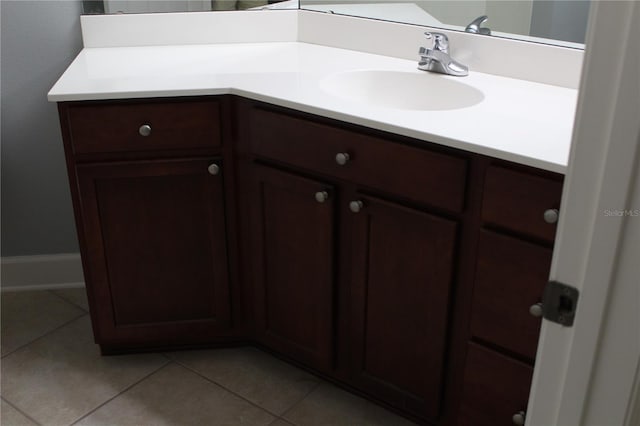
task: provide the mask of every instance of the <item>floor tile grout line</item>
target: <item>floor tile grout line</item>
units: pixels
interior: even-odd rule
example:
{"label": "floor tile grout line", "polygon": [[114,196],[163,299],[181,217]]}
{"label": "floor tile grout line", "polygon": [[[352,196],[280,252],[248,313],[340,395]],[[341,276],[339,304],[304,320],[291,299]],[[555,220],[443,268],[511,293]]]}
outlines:
{"label": "floor tile grout line", "polygon": [[308,391],[305,395],[300,398],[295,402],[286,410],[279,416],[282,420],[286,421],[293,424],[294,423],[283,417],[304,400],[315,391],[322,385],[324,380],[320,379],[315,386]]}
{"label": "floor tile grout line", "polygon": [[72,305],[77,308],[78,308],[87,313],[89,313],[89,312],[86,308],[61,295],[56,293],[56,290],[47,290],[48,292],[66,302]]}
{"label": "floor tile grout line", "polygon": [[266,426],[271,426],[275,424],[277,422],[281,421],[287,424],[288,425],[296,426],[295,424],[288,420],[281,417],[279,417],[275,419],[270,423]]}
{"label": "floor tile grout line", "polygon": [[174,362],[167,358],[167,362],[128,386],[118,393],[97,406],[82,416],[71,423],[70,422],[69,426],[77,425],[76,424],[92,414],[107,404],[131,389],[145,380],[151,376],[157,373],[168,366]]}
{"label": "floor tile grout line", "polygon": [[41,426],[41,423],[37,421],[33,418],[27,413],[18,407],[4,396],[0,396],[0,400],[1,399],[17,411],[35,424],[39,426]]}
{"label": "floor tile grout line", "polygon": [[273,412],[266,408],[261,406],[232,390],[212,379],[204,375],[193,368],[186,365],[179,361],[175,359],[173,361],[177,364],[196,374],[206,380],[218,386],[236,396],[247,402],[253,406],[262,410],[275,417],[274,421],[280,417],[279,415]]}
{"label": "floor tile grout line", "polygon": [[43,334],[24,344],[20,346],[1,356],[1,359],[4,359],[18,351],[26,347],[63,328],[73,322],[85,316],[90,315],[85,311],[84,311],[76,317],[73,318],[58,326],[53,329],[48,331]]}

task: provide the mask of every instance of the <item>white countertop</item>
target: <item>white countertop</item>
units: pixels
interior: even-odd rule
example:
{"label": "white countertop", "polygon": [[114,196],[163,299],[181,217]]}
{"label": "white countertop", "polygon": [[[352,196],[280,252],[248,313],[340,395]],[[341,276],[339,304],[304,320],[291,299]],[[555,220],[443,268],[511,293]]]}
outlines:
{"label": "white countertop", "polygon": [[483,101],[471,107],[442,111],[416,111],[377,107],[332,96],[320,87],[324,78],[338,72],[362,69],[390,70],[428,74],[417,70],[417,61],[413,61],[299,42],[252,43],[102,48],[85,48],[49,92],[48,99],[54,102],[88,100],[233,94],[332,118],[560,173],[566,172],[577,97],[577,90],[471,71],[468,77],[436,76],[443,79],[454,79],[472,86],[484,93]]}

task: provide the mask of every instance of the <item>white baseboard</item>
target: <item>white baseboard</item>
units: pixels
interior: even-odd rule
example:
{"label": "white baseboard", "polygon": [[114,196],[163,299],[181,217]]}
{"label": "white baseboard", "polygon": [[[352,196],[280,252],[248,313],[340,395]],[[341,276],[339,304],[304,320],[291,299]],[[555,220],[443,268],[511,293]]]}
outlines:
{"label": "white baseboard", "polygon": [[29,256],[1,257],[0,285],[1,291],[47,290],[56,289],[84,287],[84,279],[80,255],[76,253],[68,254],[39,255]]}

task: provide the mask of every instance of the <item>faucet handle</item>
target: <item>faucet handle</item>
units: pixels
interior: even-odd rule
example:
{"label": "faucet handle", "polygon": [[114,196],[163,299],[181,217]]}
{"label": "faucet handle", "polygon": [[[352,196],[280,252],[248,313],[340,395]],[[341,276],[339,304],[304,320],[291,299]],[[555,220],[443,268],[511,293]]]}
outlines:
{"label": "faucet handle", "polygon": [[442,33],[436,32],[425,32],[424,34],[427,39],[433,39],[433,50],[440,51],[445,52],[443,53],[448,53],[449,47],[449,41],[447,35]]}

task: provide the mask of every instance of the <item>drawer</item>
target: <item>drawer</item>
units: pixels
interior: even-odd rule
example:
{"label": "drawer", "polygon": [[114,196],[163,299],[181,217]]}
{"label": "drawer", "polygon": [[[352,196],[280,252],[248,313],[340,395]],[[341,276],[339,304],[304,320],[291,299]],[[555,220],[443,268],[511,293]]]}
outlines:
{"label": "drawer", "polygon": [[[117,103],[98,103],[76,104],[69,106],[67,115],[71,143],[75,154],[85,154],[111,152],[187,149],[217,147],[221,145],[220,103],[216,101],[192,101]],[[146,136],[141,135],[140,128],[145,125],[150,126],[150,133]]]}
{"label": "drawer", "polygon": [[461,404],[456,424],[460,426],[512,426],[517,423],[513,421],[513,416],[522,413],[526,416],[526,409],[533,372],[533,368],[528,365],[473,343],[469,343],[464,375],[464,380]]}
{"label": "drawer", "polygon": [[[401,144],[375,137],[278,113],[254,109],[251,116],[251,141],[253,153],[260,156],[374,188],[426,204],[457,212],[463,210],[467,160]],[[342,166],[338,163],[337,154],[347,154],[348,158]]]}
{"label": "drawer", "polygon": [[530,307],[540,301],[548,279],[552,255],[552,249],[543,247],[510,237],[501,235],[488,231],[481,231],[472,306],[471,331],[473,336],[534,360],[536,354],[541,318],[533,316],[529,311]]}
{"label": "drawer", "polygon": [[482,216],[485,222],[519,233],[553,242],[556,230],[556,223],[548,223],[545,219],[545,214],[547,210],[559,209],[563,182],[491,165],[488,170],[486,176],[483,199]]}

